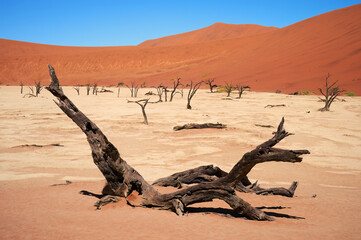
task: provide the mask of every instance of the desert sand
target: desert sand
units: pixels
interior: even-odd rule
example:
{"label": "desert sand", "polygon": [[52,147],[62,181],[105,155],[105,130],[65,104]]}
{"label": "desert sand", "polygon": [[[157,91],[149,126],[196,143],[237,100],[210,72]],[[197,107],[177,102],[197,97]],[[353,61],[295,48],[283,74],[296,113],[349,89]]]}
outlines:
{"label": "desert sand", "polygon": [[251,86],[254,91],[274,92],[278,89],[285,93],[300,91],[318,91],[328,73],[330,73],[332,82],[338,80],[341,88],[360,96],[361,92],[361,4],[322,14],[279,29],[254,25],[215,24],[204,29],[148,41],[136,46],[108,47],[64,47],[22,42],[0,39],[0,81],[2,85],[19,85],[21,81],[25,84],[34,84],[34,81],[48,82],[47,65],[51,64],[62,76],[62,84],[67,85],[87,84],[110,85],[116,86],[118,82],[128,83],[133,80],[146,83],[149,88],[162,82],[166,85],[170,84],[169,79],[181,77],[183,82],[200,81],[203,74],[210,73],[208,77],[215,78],[219,84],[230,83],[234,84],[238,83]]}
{"label": "desert sand", "polygon": [[[295,134],[282,141],[278,147],[290,149],[308,149],[312,154],[304,156],[302,163],[266,163],[257,165],[249,176],[251,180],[258,180],[262,187],[282,186],[287,187],[295,180],[300,182],[294,198],[239,193],[240,197],[275,217],[274,222],[260,222],[237,218],[228,218],[217,215],[217,211],[227,212],[229,208],[224,202],[216,201],[194,205],[187,216],[179,217],[174,212],[130,207],[124,201],[107,205],[100,212],[93,207],[95,198],[78,194],[82,190],[100,193],[105,180],[92,161],[89,147],[84,135],[71,120],[67,118],[55,104],[47,91],[43,90],[38,98],[24,98],[20,93],[20,87],[0,86],[0,192],[0,239],[221,239],[359,239],[361,232],[361,189],[360,185],[361,179],[361,97],[340,97],[346,101],[334,101],[330,112],[316,111],[324,105],[318,101],[318,96],[292,96],[282,94],[247,92],[239,99],[224,100],[225,93],[210,93],[206,90],[199,90],[192,102],[193,110],[186,110],[186,99],[176,95],[174,101],[147,105],[149,125],[144,125],[139,105],[127,103],[130,93],[127,88],[121,88],[120,97],[115,92],[86,96],[84,87],[79,95],[70,87],[64,87],[65,94],[94,122],[101,128],[108,138],[118,149],[122,157],[150,182],[173,173],[202,165],[213,164],[227,171],[248,151],[271,137],[275,128],[265,128],[254,125],[259,124],[276,126],[284,115],[286,130]],[[217,122],[228,124],[226,129],[212,129],[172,131],[173,126],[192,122]],[[264,108],[269,104],[285,104],[285,107]],[[138,97],[143,98],[145,93],[153,89],[141,89]],[[50,186],[54,184],[65,183],[66,179],[73,182],[69,185]],[[158,188],[164,192],[171,192],[174,188]]]}

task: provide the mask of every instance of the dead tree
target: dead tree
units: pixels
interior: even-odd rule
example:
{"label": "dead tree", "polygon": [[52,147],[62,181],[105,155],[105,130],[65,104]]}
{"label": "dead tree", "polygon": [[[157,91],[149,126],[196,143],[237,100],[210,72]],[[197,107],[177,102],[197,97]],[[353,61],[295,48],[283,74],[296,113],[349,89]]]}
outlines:
{"label": "dead tree", "polygon": [[168,100],[168,92],[171,92],[169,91],[167,86],[162,85],[163,90],[164,94],[164,101],[167,102]]}
{"label": "dead tree", "polygon": [[135,83],[135,81],[132,81],[130,86],[126,85],[130,91],[131,93],[131,97],[132,97],[136,98],[139,90],[140,88],[145,86],[145,83],[143,83],[140,85]]}
{"label": "dead tree", "polygon": [[190,87],[187,98],[187,109],[192,109],[191,105],[190,104],[191,100],[197,91],[200,87],[202,83],[203,82],[199,82],[193,85],[193,81],[191,81]]}
{"label": "dead tree", "polygon": [[[211,182],[218,180],[223,177],[227,176],[228,173],[219,168],[212,165],[206,165],[173,174],[167,177],[161,178],[153,182],[152,185],[157,186],[161,186],[166,187],[170,186],[175,187],[179,189],[187,185],[200,183]],[[288,197],[293,197],[298,184],[295,180],[288,189],[282,187],[265,189],[260,187],[256,182],[252,184],[246,176],[238,182],[235,186],[235,190],[241,192],[250,193],[254,193],[260,195],[278,195]]]}
{"label": "dead tree", "polygon": [[239,97],[238,95],[238,99],[240,99],[245,89],[249,89],[251,87],[247,86],[243,86],[239,84],[237,84],[235,88],[237,89]]}
{"label": "dead tree", "polygon": [[43,88],[41,85],[41,82],[39,81],[37,82],[35,82],[35,88],[36,94],[35,94],[36,96],[37,98]]}
{"label": "dead tree", "polygon": [[181,85],[183,84],[180,83],[180,79],[182,78],[177,78],[177,80],[174,80],[173,78],[173,90],[171,92],[170,98],[169,102],[172,102],[173,98],[177,92],[177,88]]}
{"label": "dead tree", "polygon": [[217,85],[212,83],[215,81],[215,78],[209,78],[211,79],[207,79],[203,81],[209,86],[211,94],[212,92],[213,94],[213,89],[217,87]]}
{"label": "dead tree", "polygon": [[119,82],[117,85],[118,91],[117,95],[118,99],[120,95],[120,87],[124,85],[124,83],[123,82]]}
{"label": "dead tree", "polygon": [[21,90],[21,94],[23,94],[23,89],[24,85],[22,81],[20,83]]}
{"label": "dead tree", "polygon": [[160,85],[156,86],[158,87],[153,87],[156,89],[158,97],[159,97],[158,102],[162,102],[163,100],[162,99],[163,91],[163,87],[161,83]]}
{"label": "dead tree", "polygon": [[232,91],[234,88],[235,87],[231,86],[233,85],[226,82],[226,85],[224,86],[225,90],[227,93],[227,97],[230,97],[230,95]]}
{"label": "dead tree", "polygon": [[320,88],[319,89],[320,93],[324,96],[324,99],[320,99],[325,102],[325,106],[324,107],[319,109],[319,111],[329,111],[330,107],[330,106],[332,103],[340,93],[344,92],[344,90],[340,90],[338,86],[335,87],[335,84],[339,81],[336,81],[330,85],[329,86],[328,80],[330,76],[329,72],[327,76],[326,75],[325,92]]}
{"label": "dead tree", "polygon": [[134,207],[143,207],[160,209],[173,211],[182,216],[187,211],[186,207],[195,203],[208,202],[214,199],[219,199],[224,201],[239,214],[253,220],[274,220],[264,212],[254,207],[236,195],[234,188],[251,170],[257,164],[270,161],[293,162],[302,162],[301,155],[310,153],[306,150],[284,150],[273,147],[290,134],[283,129],[284,122],[283,118],[276,132],[272,138],[258,146],[253,150],[245,154],[230,171],[229,173],[215,181],[205,183],[201,183],[175,192],[164,194],[160,193],[151,185],[133,168],[124,161],[115,147],[106,137],[100,129],[75,106],[67,97],[59,87],[59,81],[52,66],[48,65],[51,78],[51,82],[47,89],[59,100],[55,102],[62,111],[83,131],[86,136],[92,152],[92,156],[95,164],[104,176],[107,182],[103,190],[103,195],[106,195],[97,202],[97,206],[113,201],[118,201],[116,197],[122,197],[126,198],[128,204]]}
{"label": "dead tree", "polygon": [[87,84],[86,87],[87,95],[89,95],[91,87],[90,84]]}
{"label": "dead tree", "polygon": [[128,103],[135,103],[139,105],[141,107],[144,120],[144,124],[148,125],[148,121],[147,116],[145,110],[145,108],[148,103],[148,101],[151,99],[140,99],[142,100],[134,101],[129,101],[128,99]]}
{"label": "dead tree", "polygon": [[74,87],[73,87],[76,91],[78,96],[79,94],[80,96],[80,87],[78,86]]}
{"label": "dead tree", "polygon": [[178,90],[177,93],[179,93],[183,99],[184,92],[184,89],[182,88]]}
{"label": "dead tree", "polygon": [[93,86],[93,95],[97,95],[98,91],[97,83],[96,82]]}
{"label": "dead tree", "polygon": [[31,98],[29,97],[38,97],[40,93],[43,88],[41,85],[40,80],[39,82],[35,82],[35,91],[34,88],[31,86],[29,86],[29,88],[31,92],[32,93],[28,93],[23,96],[23,98],[27,97]]}

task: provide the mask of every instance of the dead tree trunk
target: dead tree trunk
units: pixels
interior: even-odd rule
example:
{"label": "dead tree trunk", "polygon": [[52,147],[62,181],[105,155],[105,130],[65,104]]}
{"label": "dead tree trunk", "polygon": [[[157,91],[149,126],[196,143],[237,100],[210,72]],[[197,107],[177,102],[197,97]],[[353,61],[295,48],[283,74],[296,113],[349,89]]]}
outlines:
{"label": "dead tree trunk", "polygon": [[132,81],[130,86],[126,85],[130,91],[131,93],[131,97],[132,97],[136,98],[139,90],[140,88],[145,86],[145,83],[144,83],[140,85],[135,83],[135,81]]}
{"label": "dead tree trunk", "polygon": [[90,84],[87,84],[86,87],[87,95],[89,95],[91,87]]}
{"label": "dead tree trunk", "polygon": [[20,83],[21,90],[21,94],[23,94],[23,89],[24,85],[22,81]]}
{"label": "dead tree trunk", "polygon": [[97,95],[98,91],[98,88],[96,82],[93,87],[93,95]]}
{"label": "dead tree trunk", "polygon": [[212,83],[215,81],[215,78],[210,78],[212,79],[206,79],[204,82],[209,86],[211,94],[212,92],[213,94],[213,89],[217,87],[217,85]]}
{"label": "dead tree trunk", "polygon": [[76,89],[77,95],[80,95],[80,87],[74,87],[73,87],[75,91]]}
{"label": "dead tree trunk", "polygon": [[173,90],[171,92],[169,103],[170,101],[171,103],[174,97],[177,92],[176,92],[178,87],[181,85],[180,80],[182,78],[177,78],[177,80],[174,80],[173,85]]}
{"label": "dead tree trunk", "polygon": [[238,91],[238,95],[239,93],[238,99],[240,99],[241,98],[244,91],[244,90],[248,88],[248,89],[251,87],[247,86],[243,86],[238,84],[237,83],[236,88]]}
{"label": "dead tree trunk", "polygon": [[227,97],[230,97],[230,95],[232,91],[234,88],[231,84],[227,83],[226,82],[225,89],[227,93]]}
{"label": "dead tree trunk", "polygon": [[[310,153],[306,150],[285,150],[273,148],[278,142],[289,135],[283,128],[284,121],[282,120],[274,137],[260,145],[250,152],[246,153],[227,175],[215,181],[208,183],[201,183],[182,190],[166,194],[161,194],[153,187],[133,168],[124,161],[120,156],[118,151],[97,126],[80,111],[67,97],[59,87],[59,82],[55,74],[53,67],[49,65],[49,70],[51,78],[51,83],[47,89],[59,100],[56,103],[59,107],[85,134],[91,149],[94,162],[106,179],[107,183],[103,190],[103,194],[123,197],[127,198],[127,203],[135,207],[144,207],[161,209],[174,211],[179,215],[183,215],[187,206],[196,203],[212,201],[214,199],[220,199],[224,201],[238,213],[250,219],[257,220],[273,220],[270,216],[258,209],[253,207],[235,194],[234,187],[243,178],[248,174],[252,167],[259,163],[270,161],[297,162],[303,161],[300,155]],[[132,203],[127,197],[135,190],[138,194],[140,202],[137,204]],[[109,197],[105,197],[103,201],[109,201]]]}
{"label": "dead tree trunk", "polygon": [[39,82],[35,82],[35,91],[34,93],[34,88],[31,86],[29,86],[29,88],[31,92],[32,93],[28,93],[23,96],[23,98],[27,97],[31,98],[29,97],[38,97],[40,93],[43,88],[41,85],[40,80]]}
{"label": "dead tree trunk", "polygon": [[168,91],[169,93],[168,87],[164,86],[162,86],[165,97],[164,98],[166,103],[168,100]]}
{"label": "dead tree trunk", "polygon": [[[181,188],[185,185],[201,183],[210,182],[218,180],[223,177],[225,177],[228,173],[219,168],[212,165],[207,165],[176,173],[173,174],[167,177],[161,178],[153,182],[152,185],[165,187],[170,186],[174,187]],[[289,197],[293,197],[293,196],[298,184],[295,180],[288,189],[282,187],[265,189],[260,187],[256,182],[252,184],[246,175],[246,177],[236,184],[235,189],[240,192],[251,193],[255,193],[259,195],[279,195]]]}
{"label": "dead tree trunk", "polygon": [[35,82],[35,95],[37,98],[43,88],[41,85],[41,82],[39,81],[37,82]]}
{"label": "dead tree trunk", "polygon": [[141,107],[144,120],[144,124],[148,125],[148,121],[147,116],[145,110],[145,108],[148,103],[148,101],[151,99],[140,99],[142,100],[134,101],[129,101],[128,99],[128,103],[132,102],[137,104]]}
{"label": "dead tree trunk", "polygon": [[191,81],[190,87],[187,98],[187,109],[192,109],[191,105],[190,104],[191,100],[197,91],[200,87],[202,83],[203,82],[199,82],[193,85],[193,81]]}
{"label": "dead tree trunk", "polygon": [[160,84],[157,88],[156,86],[157,94],[159,98],[158,102],[162,102],[163,88],[162,84],[161,86]]}
{"label": "dead tree trunk", "polygon": [[340,93],[344,92],[344,90],[340,90],[338,86],[334,87],[335,85],[338,81],[336,81],[329,86],[328,80],[330,76],[329,72],[327,76],[326,75],[325,92],[320,88],[319,89],[320,93],[324,96],[324,99],[320,99],[325,102],[325,106],[322,108],[318,110],[321,111],[329,111],[330,107],[330,106],[332,103]]}

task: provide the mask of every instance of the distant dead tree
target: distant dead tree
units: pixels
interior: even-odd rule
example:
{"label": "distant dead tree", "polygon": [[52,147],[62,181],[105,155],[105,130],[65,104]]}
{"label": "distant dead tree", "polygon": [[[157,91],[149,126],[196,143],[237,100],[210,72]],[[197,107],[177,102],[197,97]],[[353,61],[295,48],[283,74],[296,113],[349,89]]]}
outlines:
{"label": "distant dead tree", "polygon": [[90,84],[87,84],[86,87],[87,95],[89,95],[91,87]]}
{"label": "distant dead tree", "polygon": [[230,95],[232,91],[234,88],[231,83],[230,85],[227,81],[226,84],[224,87],[224,88],[227,93],[227,97],[230,97]]}
{"label": "distant dead tree", "polygon": [[120,87],[124,86],[124,83],[122,82],[118,82],[117,86],[118,90],[117,98],[118,97],[119,99],[120,91]]}
{"label": "distant dead tree", "polygon": [[22,81],[20,83],[21,90],[21,94],[23,94],[23,89],[24,85]]}
{"label": "distant dead tree", "polygon": [[144,82],[140,85],[135,83],[135,81],[132,81],[130,86],[128,85],[126,85],[129,89],[131,93],[131,97],[132,97],[136,98],[139,90],[140,88],[145,87],[145,83]]}
{"label": "distant dead tree", "polygon": [[164,85],[162,86],[164,95],[165,95],[164,100],[166,103],[168,101],[168,97],[166,96],[168,96],[168,92],[171,92],[169,91],[167,86]]}
{"label": "distant dead tree", "polygon": [[329,72],[327,76],[326,75],[325,88],[325,93],[320,87],[319,89],[320,93],[325,97],[323,99],[321,98],[320,97],[321,101],[325,102],[325,106],[324,107],[319,109],[319,111],[329,111],[330,107],[330,106],[332,103],[340,93],[344,92],[344,90],[340,90],[338,86],[335,87],[335,84],[339,81],[336,81],[330,85],[329,86],[328,80],[330,76]]}
{"label": "distant dead tree", "polygon": [[170,98],[169,102],[172,102],[173,98],[177,92],[177,88],[183,84],[180,83],[180,79],[182,79],[178,77],[175,81],[175,79],[172,79],[173,83],[173,90],[171,92]]}
{"label": "distant dead tree", "polygon": [[190,87],[187,98],[187,109],[192,109],[191,105],[190,104],[191,100],[197,91],[200,87],[202,83],[202,81],[194,84],[193,86],[193,81],[191,81]]}
{"label": "distant dead tree", "polygon": [[211,79],[207,79],[203,81],[209,86],[211,94],[212,92],[213,94],[213,89],[217,87],[217,85],[212,83],[215,81],[215,78],[209,78]]}
{"label": "distant dead tree", "polygon": [[80,88],[81,87],[77,86],[72,88],[74,88],[75,91],[76,89],[77,95],[80,95]]}
{"label": "distant dead tree", "polygon": [[162,98],[163,92],[163,88],[162,84],[160,84],[156,87],[153,87],[156,89],[157,93],[157,94],[159,98],[158,102],[162,102],[163,101]]}
{"label": "distant dead tree", "polygon": [[235,88],[237,89],[238,93],[239,94],[238,99],[240,99],[242,95],[244,90],[247,89],[251,88],[248,86],[243,86],[239,84],[237,84]]}
{"label": "distant dead tree", "polygon": [[148,103],[150,99],[149,98],[147,99],[143,99],[136,101],[129,101],[128,99],[128,103],[135,103],[139,105],[141,107],[144,120],[144,124],[148,125],[148,121],[147,116],[145,110],[145,108]]}
{"label": "distant dead tree", "polygon": [[34,86],[29,86],[29,88],[31,92],[31,93],[26,94],[22,97],[38,97],[38,96],[43,88],[41,85],[41,82],[39,81],[37,82],[35,82],[35,91],[33,87]]}
{"label": "distant dead tree", "polygon": [[178,89],[177,93],[179,93],[183,99],[184,92],[184,89],[182,88],[180,89]]}
{"label": "distant dead tree", "polygon": [[98,91],[98,87],[96,82],[93,86],[93,95],[97,95]]}
{"label": "distant dead tree", "polygon": [[36,84],[35,85],[36,96],[37,98],[43,88],[41,85],[41,82],[39,81],[34,83]]}

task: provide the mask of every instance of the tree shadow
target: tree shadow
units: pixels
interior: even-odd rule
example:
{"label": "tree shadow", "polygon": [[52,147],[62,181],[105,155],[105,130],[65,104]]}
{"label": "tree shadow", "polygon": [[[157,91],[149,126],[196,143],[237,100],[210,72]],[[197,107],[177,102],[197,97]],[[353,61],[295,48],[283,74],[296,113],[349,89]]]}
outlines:
{"label": "tree shadow", "polygon": [[90,192],[86,190],[81,190],[79,193],[79,194],[89,196],[95,197],[99,199],[100,199],[106,195],[101,194],[97,194]]}
{"label": "tree shadow", "polygon": [[[199,213],[204,214],[214,214],[230,218],[240,218],[247,219],[243,215],[236,212],[232,209],[223,208],[203,207],[186,207],[186,210],[187,214]],[[267,211],[263,211],[268,215],[277,218],[299,219],[304,219],[306,218],[291,215],[273,212]],[[94,197],[100,199],[106,195],[93,193],[86,190],[82,190],[78,194]],[[277,206],[269,207],[263,206],[261,207],[257,207],[257,209],[262,210],[266,209],[267,210],[288,209],[290,209],[290,207]]]}
{"label": "tree shadow", "polygon": [[[220,215],[225,217],[234,218],[245,218],[244,216],[236,212],[232,209],[221,208],[203,207],[187,207],[186,209],[188,214],[196,213],[209,214],[213,214]],[[277,218],[299,219],[304,219],[306,218],[280,213],[267,211],[263,211],[268,215]],[[274,206],[276,207],[267,207],[264,206],[260,207],[256,207],[259,209],[290,209],[290,207]]]}

